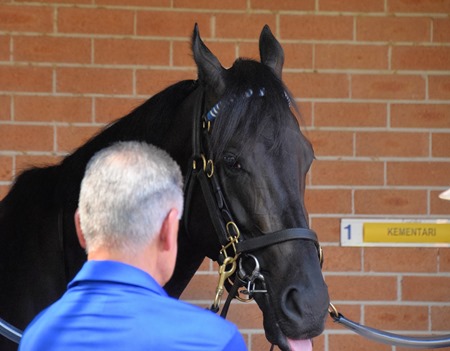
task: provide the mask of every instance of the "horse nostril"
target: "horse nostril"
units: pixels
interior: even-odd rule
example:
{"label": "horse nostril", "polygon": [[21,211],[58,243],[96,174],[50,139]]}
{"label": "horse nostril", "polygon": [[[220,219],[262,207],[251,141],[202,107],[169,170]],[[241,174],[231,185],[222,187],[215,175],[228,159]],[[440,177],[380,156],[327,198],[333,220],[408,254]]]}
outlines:
{"label": "horse nostril", "polygon": [[[311,330],[323,328],[328,306],[328,295],[315,290],[311,291],[305,288],[294,286],[290,286],[285,291],[280,301],[280,309],[285,318],[287,330],[288,329],[295,326],[297,327],[301,325],[304,329]],[[307,326],[302,324],[307,322]]]}
{"label": "horse nostril", "polygon": [[300,307],[301,301],[301,295],[297,287],[292,287],[285,290],[287,291],[283,294],[281,302],[281,309],[288,319],[294,320],[301,319],[302,312],[302,308]]}

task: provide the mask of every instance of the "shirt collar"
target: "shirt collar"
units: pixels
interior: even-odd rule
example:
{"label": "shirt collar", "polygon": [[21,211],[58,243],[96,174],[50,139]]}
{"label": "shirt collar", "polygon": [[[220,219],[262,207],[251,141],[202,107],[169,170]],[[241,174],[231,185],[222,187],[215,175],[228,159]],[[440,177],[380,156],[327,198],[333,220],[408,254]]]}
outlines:
{"label": "shirt collar", "polygon": [[84,281],[108,282],[139,286],[150,290],[162,296],[168,296],[166,292],[154,279],[150,274],[136,267],[117,261],[103,260],[99,261],[95,260],[86,261],[82,268],[72,281],[68,285],[69,289],[79,284]]}

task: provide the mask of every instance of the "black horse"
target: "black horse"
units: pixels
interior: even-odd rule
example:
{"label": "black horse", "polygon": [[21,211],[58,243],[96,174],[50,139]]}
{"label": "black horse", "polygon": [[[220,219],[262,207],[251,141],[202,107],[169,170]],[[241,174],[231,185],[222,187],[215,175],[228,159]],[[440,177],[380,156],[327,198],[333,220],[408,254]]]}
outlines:
{"label": "black horse", "polygon": [[[60,297],[87,257],[77,242],[73,219],[77,204],[80,185],[87,162],[95,152],[116,141],[142,140],[163,148],[177,161],[186,177],[186,207],[179,235],[179,252],[174,276],[165,287],[169,294],[178,298],[206,256],[222,263],[228,255],[235,259],[240,252],[239,278],[251,288],[250,292],[263,312],[266,338],[284,350],[292,350],[323,331],[329,299],[326,285],[323,280],[315,235],[308,228],[307,214],[304,203],[305,177],[314,157],[311,145],[301,133],[295,114],[295,105],[280,78],[284,59],[283,49],[266,25],[260,35],[260,62],[238,58],[230,69],[224,69],[218,60],[203,43],[195,26],[192,42],[194,58],[198,68],[198,80],[181,81],[160,92],[130,113],[107,127],[57,165],[30,169],[22,173],[0,205],[0,317],[20,328],[24,328],[37,313]],[[13,344],[1,337],[0,349],[14,348]],[[221,250],[226,241],[234,239],[227,250]],[[225,238],[213,234],[225,228]],[[196,180],[201,172],[206,182]],[[251,273],[258,263],[261,269]]]}

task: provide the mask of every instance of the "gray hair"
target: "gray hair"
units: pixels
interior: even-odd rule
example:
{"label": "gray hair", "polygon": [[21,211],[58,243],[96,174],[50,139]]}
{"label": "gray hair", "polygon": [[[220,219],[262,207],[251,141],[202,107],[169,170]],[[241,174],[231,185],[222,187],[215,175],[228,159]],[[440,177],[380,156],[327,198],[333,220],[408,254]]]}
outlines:
{"label": "gray hair", "polygon": [[100,247],[106,247],[122,251],[127,250],[134,252],[150,242],[160,231],[163,221],[173,207],[177,209],[181,217],[183,206],[182,176],[179,166],[166,152],[152,145],[141,142],[118,142],[107,148],[101,150],[92,157],[87,166],[80,190],[79,205],[80,224],[86,241],[86,248],[87,252],[95,250]]}

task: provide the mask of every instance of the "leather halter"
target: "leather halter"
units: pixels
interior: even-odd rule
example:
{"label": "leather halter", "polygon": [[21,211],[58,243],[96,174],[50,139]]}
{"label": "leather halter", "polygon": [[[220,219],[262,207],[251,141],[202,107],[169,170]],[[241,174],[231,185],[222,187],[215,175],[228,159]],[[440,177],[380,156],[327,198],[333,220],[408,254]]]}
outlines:
{"label": "leather halter", "polygon": [[[286,241],[299,239],[312,241],[318,250],[320,262],[322,263],[322,251],[316,233],[308,228],[289,228],[251,238],[242,238],[240,231],[225,200],[218,178],[214,173],[214,162],[210,157],[209,143],[211,123],[207,118],[204,110],[205,94],[202,88],[198,88],[197,94],[201,94],[198,98],[198,102],[194,108],[192,147],[193,153],[191,159],[192,165],[188,170],[185,180],[185,227],[188,232],[187,219],[189,212],[189,207],[192,200],[193,186],[195,182],[199,183],[207,206],[210,218],[222,248],[219,253],[218,261],[221,266],[218,290],[219,300],[214,302],[220,302],[220,298],[225,281],[236,271],[236,261],[239,255],[254,251]],[[215,303],[216,310],[219,303]]]}

